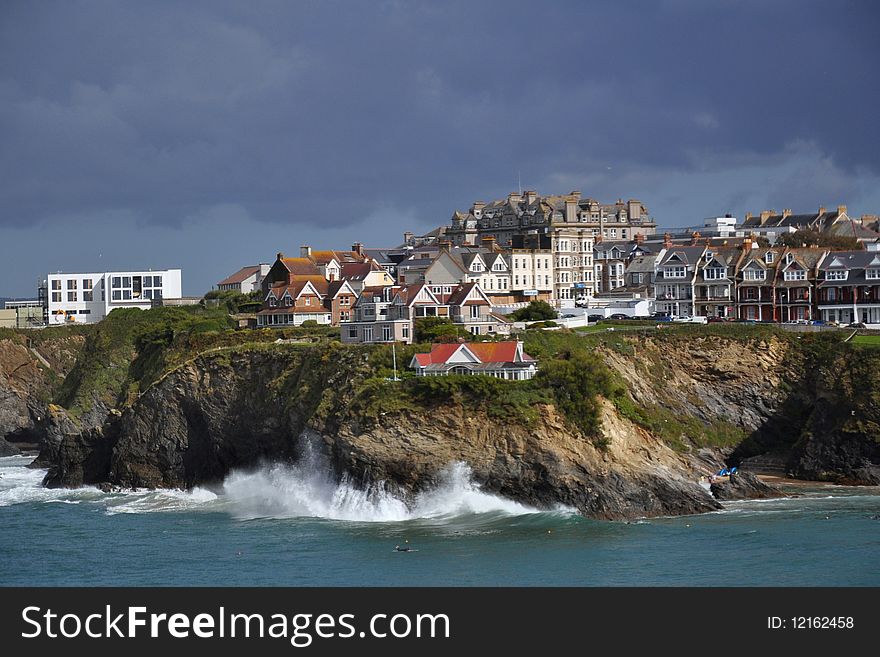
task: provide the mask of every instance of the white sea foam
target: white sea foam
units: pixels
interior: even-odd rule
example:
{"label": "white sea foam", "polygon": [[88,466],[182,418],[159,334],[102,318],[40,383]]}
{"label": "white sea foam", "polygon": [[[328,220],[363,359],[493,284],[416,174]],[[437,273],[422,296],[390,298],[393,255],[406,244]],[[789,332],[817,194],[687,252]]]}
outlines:
{"label": "white sea foam", "polygon": [[307,450],[307,456],[293,466],[277,465],[247,473],[232,473],[222,487],[228,510],[235,516],[243,519],[309,517],[362,522],[391,522],[418,519],[438,519],[469,514],[498,513],[517,515],[536,513],[541,511],[483,491],[473,482],[471,469],[464,463],[453,464],[440,475],[438,486],[417,495],[411,507],[392,493],[384,482],[376,483],[365,489],[354,486],[346,476],[339,482],[331,477],[323,459]]}
{"label": "white sea foam", "polygon": [[[188,491],[163,489],[104,492],[94,487],[71,489],[48,489],[41,486],[46,470],[26,468],[33,459],[18,457],[0,459],[0,507],[28,503],[74,503],[91,502],[103,505],[108,515],[206,510],[227,512],[238,519],[308,517],[360,522],[393,522],[420,519],[443,519],[475,514],[526,515],[542,511],[484,491],[474,482],[471,469],[464,463],[452,463],[439,477],[436,486],[419,494],[409,504],[392,492],[391,487],[380,481],[366,488],[355,486],[346,475],[337,481],[326,460],[308,441],[304,441],[302,458],[294,465],[267,465],[253,471],[236,471],[231,473],[217,492],[198,487]],[[574,510],[559,508],[559,512],[569,514]]]}

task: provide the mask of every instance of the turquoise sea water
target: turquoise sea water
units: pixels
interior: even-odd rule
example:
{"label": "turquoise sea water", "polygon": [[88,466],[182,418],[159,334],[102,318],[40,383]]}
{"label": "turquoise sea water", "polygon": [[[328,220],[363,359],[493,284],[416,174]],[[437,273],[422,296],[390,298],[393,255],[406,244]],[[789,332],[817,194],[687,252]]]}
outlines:
{"label": "turquoise sea water", "polygon": [[[673,586],[880,585],[880,489],[814,485],[796,489],[803,497],[726,504],[725,511],[695,516],[653,519],[628,523],[586,520],[565,509],[542,513],[480,491],[464,466],[453,466],[438,489],[421,497],[411,510],[380,489],[365,492],[328,480],[315,462],[234,474],[217,490],[131,492],[106,494],[95,489],[47,490],[38,485],[44,472],[26,468],[29,457],[0,458],[0,585],[252,585],[256,586],[343,585],[490,585],[669,585]],[[396,553],[393,546],[407,542],[419,552]]]}

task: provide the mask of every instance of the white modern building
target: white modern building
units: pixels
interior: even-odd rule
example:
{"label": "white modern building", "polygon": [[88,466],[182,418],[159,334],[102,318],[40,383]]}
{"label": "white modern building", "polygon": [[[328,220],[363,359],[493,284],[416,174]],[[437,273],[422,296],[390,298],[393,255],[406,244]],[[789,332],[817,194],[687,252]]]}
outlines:
{"label": "white modern building", "polygon": [[50,325],[73,323],[94,323],[100,321],[116,308],[134,308],[149,309],[155,299],[182,297],[181,269],[158,270],[92,273],[56,273],[47,275],[48,311],[48,321]]}

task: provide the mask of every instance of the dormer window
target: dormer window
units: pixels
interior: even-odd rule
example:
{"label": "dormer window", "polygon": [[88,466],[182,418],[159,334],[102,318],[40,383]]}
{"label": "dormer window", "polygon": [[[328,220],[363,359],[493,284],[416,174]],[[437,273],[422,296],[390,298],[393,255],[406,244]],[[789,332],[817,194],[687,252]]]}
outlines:
{"label": "dormer window", "polygon": [[672,266],[670,267],[664,267],[664,274],[666,278],[686,278],[686,266]]}
{"label": "dormer window", "polygon": [[837,270],[833,271],[825,271],[825,280],[847,280],[848,276],[848,271],[844,270]]}
{"label": "dormer window", "polygon": [[880,280],[880,268],[870,268],[866,270],[865,274],[867,280]]}
{"label": "dormer window", "polygon": [[806,280],[806,271],[801,269],[794,269],[792,270],[788,270],[784,272],[784,281],[799,281]]}
{"label": "dormer window", "polygon": [[745,269],[744,272],[744,280],[751,281],[757,281],[766,279],[766,271],[762,269]]}
{"label": "dormer window", "polygon": [[722,267],[715,266],[704,269],[704,276],[706,280],[718,280],[722,279],[726,277],[726,269]]}
{"label": "dormer window", "polygon": [[793,262],[794,258],[793,254],[789,253],[787,254],[786,255],[785,260],[786,264],[790,264]]}
{"label": "dormer window", "polygon": [[764,259],[766,264],[770,264],[774,262],[775,260],[775,252],[771,251],[768,251],[765,255]]}

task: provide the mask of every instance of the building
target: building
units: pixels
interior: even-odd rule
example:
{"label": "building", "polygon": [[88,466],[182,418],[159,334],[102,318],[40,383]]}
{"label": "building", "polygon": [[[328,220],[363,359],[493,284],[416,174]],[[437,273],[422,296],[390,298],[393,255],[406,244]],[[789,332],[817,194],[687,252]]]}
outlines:
{"label": "building", "polygon": [[451,224],[446,231],[445,238],[457,245],[478,245],[487,237],[493,238],[504,249],[527,248],[549,249],[553,255],[553,300],[562,302],[583,295],[592,296],[595,291],[593,261],[593,247],[596,240],[628,240],[654,234],[657,226],[641,202],[636,200],[611,204],[602,204],[590,198],[581,198],[580,192],[574,191],[567,195],[540,197],[533,190],[522,193],[510,193],[507,198],[489,203],[476,202],[467,213],[456,211],[453,215]]}
{"label": "building", "polygon": [[695,286],[695,315],[707,317],[732,318],[736,316],[736,272],[744,250],[736,247],[724,247],[718,248],[708,247],[697,271]]}
{"label": "building", "polygon": [[753,243],[751,248],[745,248],[739,264],[736,277],[737,309],[737,316],[741,319],[761,321],[777,321],[775,294],[776,282],[782,247],[755,248]]}
{"label": "building", "polygon": [[795,232],[799,230],[809,230],[817,232],[829,231],[836,222],[849,221],[846,205],[841,205],[834,211],[829,211],[824,207],[820,207],[816,213],[794,214],[791,209],[784,209],[780,215],[774,210],[765,210],[755,217],[747,212],[741,226],[738,227],[737,235],[745,237],[753,236],[766,238],[771,244],[775,244],[780,235]]}
{"label": "building", "polygon": [[445,318],[474,335],[505,335],[510,333],[510,322],[492,312],[492,303],[477,283],[466,283],[438,286],[416,283],[411,285],[388,288],[367,288],[355,304],[353,321],[342,324],[342,340],[349,343],[400,342],[411,343],[414,338],[416,320],[431,317]]}
{"label": "building", "polygon": [[880,253],[869,251],[851,251],[847,252],[829,252],[818,265],[817,285],[818,289],[818,309],[824,321],[844,324],[861,323],[880,328]]}
{"label": "building", "polygon": [[246,294],[256,291],[261,290],[263,279],[269,271],[270,265],[266,263],[261,263],[257,265],[244,267],[232,275],[216,284],[216,288],[221,291],[234,291],[242,294]]}
{"label": "building", "polygon": [[[394,285],[395,281],[391,274],[384,268],[374,261],[370,260],[371,261],[346,263],[342,265],[338,273],[338,279],[347,281],[357,294],[366,287],[382,287]],[[329,280],[336,280],[336,276],[335,278]]]}
{"label": "building", "polygon": [[789,248],[782,251],[780,264],[777,269],[775,296],[776,303],[775,316],[778,322],[787,322],[809,321],[818,318],[816,293],[818,277],[818,267],[828,255],[829,250],[817,248]]}
{"label": "building", "polygon": [[694,303],[695,287],[699,265],[707,250],[707,246],[682,246],[672,245],[659,254],[656,260],[657,268],[655,275],[655,307],[657,311],[676,316],[692,316],[694,312]]}
{"label": "building", "polygon": [[45,300],[36,299],[7,300],[4,305],[5,309],[13,311],[15,319],[14,324],[14,328],[39,328],[46,325],[46,313]]}
{"label": "building", "polygon": [[317,280],[301,279],[275,285],[270,289],[261,309],[257,314],[257,327],[268,327],[299,326],[309,320],[321,325],[329,325],[332,321],[332,311],[324,305],[329,285],[321,276]]}
{"label": "building", "polygon": [[528,380],[534,377],[537,372],[537,361],[523,351],[522,341],[506,341],[504,342],[433,344],[430,353],[415,354],[409,365],[420,376],[442,376],[451,374],[491,376],[507,380]]}
{"label": "building", "polygon": [[48,308],[48,324],[53,325],[69,323],[95,323],[107,316],[113,310],[119,308],[133,308],[150,309],[153,299],[166,297],[177,298],[182,297],[181,269],[176,269],[114,272],[76,273],[63,273],[49,274],[47,278]]}

